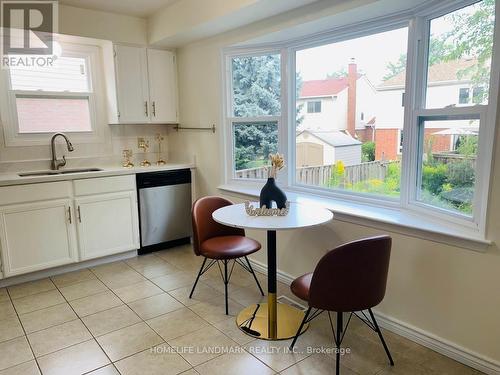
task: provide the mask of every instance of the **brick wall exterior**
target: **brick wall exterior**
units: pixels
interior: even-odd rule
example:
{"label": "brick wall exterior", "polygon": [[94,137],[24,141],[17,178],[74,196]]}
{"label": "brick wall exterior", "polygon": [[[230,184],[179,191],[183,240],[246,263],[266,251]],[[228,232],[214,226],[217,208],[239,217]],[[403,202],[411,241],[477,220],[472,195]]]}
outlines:
{"label": "brick wall exterior", "polygon": [[398,136],[398,129],[376,129],[375,134],[375,141],[376,145],[375,150],[375,160],[398,160],[397,149],[397,145],[399,141]]}
{"label": "brick wall exterior", "polygon": [[364,142],[362,143],[368,142],[372,142],[370,141],[374,140],[374,129],[371,127],[365,127],[367,128],[363,129],[356,130],[356,135],[359,141]]}
{"label": "brick wall exterior", "polygon": [[[451,135],[432,135],[432,152],[437,152],[450,151]],[[432,134],[446,129],[425,129],[425,141],[427,145],[429,143]]]}
{"label": "brick wall exterior", "polygon": [[[376,129],[375,134],[376,151],[375,154],[376,160],[396,160],[401,156],[397,154],[397,146],[399,141],[398,134],[398,129]],[[439,152],[450,151],[451,135],[432,135],[433,134],[445,129],[426,129],[424,134],[426,145],[429,142],[432,136],[432,152]],[[361,141],[366,142],[362,137],[367,135],[365,134],[357,133]],[[368,141],[372,138],[368,139]]]}

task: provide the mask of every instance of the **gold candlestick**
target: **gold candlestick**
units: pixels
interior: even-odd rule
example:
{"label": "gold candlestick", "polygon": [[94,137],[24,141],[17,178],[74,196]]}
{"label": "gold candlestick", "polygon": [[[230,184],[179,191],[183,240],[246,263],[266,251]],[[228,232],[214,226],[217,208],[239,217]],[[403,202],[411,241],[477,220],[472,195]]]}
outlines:
{"label": "gold candlestick", "polygon": [[[139,138],[138,141],[138,148],[142,150],[145,155],[149,146],[149,141],[147,141],[143,138]],[[151,166],[151,164],[146,158],[139,164],[143,167],[147,167]]]}
{"label": "gold candlestick", "polygon": [[128,149],[124,149],[126,150],[123,150],[122,154],[124,158],[122,165],[125,168],[130,168],[134,167],[134,165],[131,161],[131,156],[132,158],[133,154],[132,150]]}
{"label": "gold candlestick", "polygon": [[164,139],[164,137],[160,134],[156,134],[155,139],[158,143],[158,158],[156,164],[156,165],[161,166],[166,164],[166,161],[162,159],[161,154],[161,148],[162,142]]}

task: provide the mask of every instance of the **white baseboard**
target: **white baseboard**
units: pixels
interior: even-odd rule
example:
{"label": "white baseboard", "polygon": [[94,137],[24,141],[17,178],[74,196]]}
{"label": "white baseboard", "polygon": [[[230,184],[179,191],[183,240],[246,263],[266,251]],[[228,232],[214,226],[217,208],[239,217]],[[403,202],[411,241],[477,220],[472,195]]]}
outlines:
{"label": "white baseboard", "polygon": [[[500,362],[471,351],[456,344],[435,335],[431,333],[413,326],[409,324],[374,310],[374,313],[380,326],[392,332],[455,360],[473,368],[490,375],[500,375]],[[296,278],[288,274],[278,270],[277,275],[277,280],[285,284],[289,285]],[[258,261],[249,259],[256,271],[267,274],[267,265]]]}
{"label": "white baseboard", "polygon": [[74,263],[49,269],[38,271],[23,275],[15,276],[6,279],[0,280],[0,287],[4,287],[30,281],[38,280],[44,278],[91,267],[112,262],[128,259],[137,256],[137,250],[133,250],[125,252],[96,259]]}

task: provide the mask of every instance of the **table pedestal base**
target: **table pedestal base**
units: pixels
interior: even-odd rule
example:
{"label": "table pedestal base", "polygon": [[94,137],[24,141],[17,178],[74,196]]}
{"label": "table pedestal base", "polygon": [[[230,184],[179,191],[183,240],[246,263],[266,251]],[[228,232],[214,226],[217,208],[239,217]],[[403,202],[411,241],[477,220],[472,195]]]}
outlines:
{"label": "table pedestal base", "polygon": [[[268,340],[284,340],[292,338],[296,335],[298,329],[304,317],[304,312],[287,304],[277,303],[277,312],[276,333],[269,332],[270,323],[268,317],[268,303],[261,303],[248,306],[238,314],[236,321],[239,328],[248,335],[256,338]],[[305,324],[300,334],[305,332],[309,325]]]}

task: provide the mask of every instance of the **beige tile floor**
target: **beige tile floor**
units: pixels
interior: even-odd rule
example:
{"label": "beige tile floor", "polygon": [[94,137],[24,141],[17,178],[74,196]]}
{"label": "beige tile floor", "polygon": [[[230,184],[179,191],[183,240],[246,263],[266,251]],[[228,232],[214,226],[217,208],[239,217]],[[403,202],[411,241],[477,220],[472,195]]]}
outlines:
{"label": "beige tile floor", "polygon": [[[291,341],[273,342],[257,340],[243,334],[235,325],[234,317],[241,308],[262,299],[251,276],[236,265],[230,287],[230,317],[224,314],[223,284],[216,266],[203,276],[192,300],[188,295],[201,262],[200,258],[194,256],[190,246],[183,246],[152,254],[10,287],[0,290],[0,375],[70,375],[75,374],[110,375],[218,375],[273,374],[294,375],[334,374],[335,356],[321,351],[332,347],[332,337],[327,315],[323,314],[312,323],[310,329],[298,340],[296,353],[284,353]],[[387,331],[383,331],[396,361],[396,367],[390,367],[376,335],[361,322],[352,320],[344,345],[352,351],[342,357],[342,375],[431,374],[479,374],[479,372]],[[279,284],[279,292],[289,297],[293,297],[285,285]],[[266,284],[264,275],[258,274],[264,288]]]}

